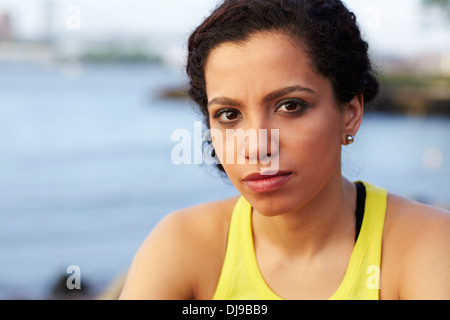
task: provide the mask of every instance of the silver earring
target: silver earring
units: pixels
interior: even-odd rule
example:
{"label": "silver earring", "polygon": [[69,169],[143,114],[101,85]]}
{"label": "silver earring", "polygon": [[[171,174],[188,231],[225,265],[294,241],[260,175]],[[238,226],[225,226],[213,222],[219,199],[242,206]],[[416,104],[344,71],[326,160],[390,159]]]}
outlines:
{"label": "silver earring", "polygon": [[347,145],[353,144],[355,140],[354,136],[352,135],[347,135],[346,137],[346,141]]}

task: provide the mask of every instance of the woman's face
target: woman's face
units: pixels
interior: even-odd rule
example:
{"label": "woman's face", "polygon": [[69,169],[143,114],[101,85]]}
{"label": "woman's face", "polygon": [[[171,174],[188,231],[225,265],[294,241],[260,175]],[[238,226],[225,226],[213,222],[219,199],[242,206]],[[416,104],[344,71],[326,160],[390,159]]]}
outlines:
{"label": "woman's face", "polygon": [[293,211],[305,205],[326,186],[333,178],[340,177],[341,146],[347,134],[355,134],[355,132],[346,132],[348,119],[347,112],[341,110],[334,97],[331,82],[315,72],[305,51],[288,36],[281,34],[268,32],[254,35],[245,43],[226,43],[214,49],[208,58],[205,70],[205,74],[210,125],[216,154],[231,181],[238,190],[261,214],[274,215]]}

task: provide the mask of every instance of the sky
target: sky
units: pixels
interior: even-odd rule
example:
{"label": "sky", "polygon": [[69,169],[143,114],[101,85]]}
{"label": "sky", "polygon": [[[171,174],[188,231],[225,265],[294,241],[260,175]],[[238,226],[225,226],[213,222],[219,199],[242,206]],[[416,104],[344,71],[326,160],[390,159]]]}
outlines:
{"label": "sky", "polygon": [[[196,25],[218,4],[218,0],[0,0],[0,11],[8,12],[13,16],[15,34],[22,38],[30,38],[42,35],[47,24],[44,13],[45,3],[53,3],[52,26],[54,33],[69,40],[73,37],[106,37],[114,34],[121,35],[145,36],[151,34],[170,35],[177,35],[181,38],[186,38]],[[357,15],[364,34],[374,50],[381,54],[402,55],[413,55],[421,52],[442,51],[450,52],[450,21],[445,21],[444,16],[433,10],[425,10],[420,4],[420,0],[345,0],[346,5]]]}

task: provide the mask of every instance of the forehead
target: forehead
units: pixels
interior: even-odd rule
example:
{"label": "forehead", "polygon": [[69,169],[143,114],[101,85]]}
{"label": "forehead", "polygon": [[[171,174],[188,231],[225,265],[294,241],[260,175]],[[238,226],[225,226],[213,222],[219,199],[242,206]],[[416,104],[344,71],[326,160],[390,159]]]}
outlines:
{"label": "forehead", "polygon": [[312,65],[310,58],[302,46],[298,41],[294,41],[291,37],[281,33],[266,32],[253,35],[247,41],[239,43],[228,42],[221,45],[211,51],[205,67],[205,76],[208,99],[213,95],[232,94],[239,95],[254,93],[262,93],[278,89],[282,86],[302,85],[306,87],[319,87],[325,85],[329,86],[328,80],[316,73]]}
{"label": "forehead", "polygon": [[268,32],[264,32],[254,34],[244,41],[234,42],[226,42],[213,49],[210,53],[206,63],[205,72],[212,68],[216,70],[221,67],[230,68],[243,64],[247,65],[257,63],[266,63],[270,61],[278,60],[278,64],[282,59],[286,63],[293,62],[292,58],[296,59],[300,63],[299,59],[309,63],[310,59],[301,45],[288,36],[282,33]]}

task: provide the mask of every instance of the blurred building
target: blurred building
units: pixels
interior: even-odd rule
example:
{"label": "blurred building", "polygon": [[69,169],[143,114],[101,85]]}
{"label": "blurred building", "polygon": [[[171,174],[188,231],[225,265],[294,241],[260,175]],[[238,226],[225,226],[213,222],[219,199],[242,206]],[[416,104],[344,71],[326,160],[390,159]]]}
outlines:
{"label": "blurred building", "polygon": [[441,70],[444,75],[449,76],[450,76],[450,52],[446,53],[448,54],[443,55],[442,59],[441,60]]}
{"label": "blurred building", "polygon": [[450,53],[432,53],[428,54],[425,54],[416,58],[411,62],[416,66],[414,71],[418,74],[427,75],[435,75],[450,76]]}
{"label": "blurred building", "polygon": [[0,41],[9,41],[13,40],[12,20],[11,16],[7,13],[4,13],[0,12]]}
{"label": "blurred building", "polygon": [[55,59],[55,53],[53,48],[49,44],[44,41],[21,41],[15,38],[13,29],[14,21],[13,17],[8,13],[4,12],[0,12],[0,63],[18,63],[47,64],[52,63]]}
{"label": "blurred building", "polygon": [[450,52],[437,52],[435,53],[428,53],[408,58],[387,56],[388,57],[378,57],[376,60],[376,64],[381,67],[384,73],[399,74],[406,74],[428,76],[450,76]]}

